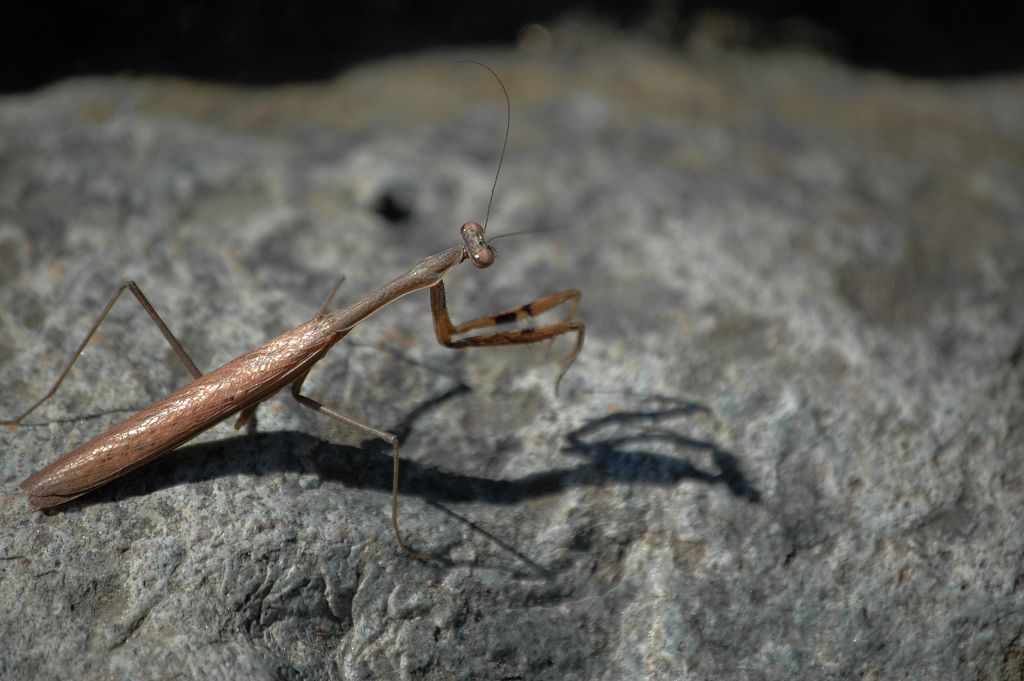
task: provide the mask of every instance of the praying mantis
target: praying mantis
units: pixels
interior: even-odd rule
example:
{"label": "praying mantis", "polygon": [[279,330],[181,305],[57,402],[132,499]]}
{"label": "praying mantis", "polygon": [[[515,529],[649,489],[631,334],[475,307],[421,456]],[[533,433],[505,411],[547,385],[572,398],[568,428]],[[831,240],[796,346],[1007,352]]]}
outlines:
{"label": "praying mantis", "polygon": [[[466,259],[481,270],[494,264],[496,254],[485,234],[508,137],[510,124],[507,116],[505,136],[484,223],[466,222],[460,228],[460,243],[424,258],[387,284],[340,310],[329,311],[330,305],[344,278],[339,279],[313,318],[204,375],[134,281],[120,284],[47,393],[17,417],[0,423],[14,427],[55,394],[84,349],[124,290],[132,293],[193,377],[193,381],[117,424],[27,478],[21,486],[33,508],[48,512],[168,453],[218,423],[237,414],[236,429],[246,424],[261,403],[287,386],[297,403],[388,442],[393,448],[391,522],[399,546],[415,558],[427,560],[406,543],[399,528],[398,507],[400,457],[398,436],[347,416],[302,393],[302,385],[312,367],[363,320],[407,294],[428,288],[436,341],[449,348],[462,348],[536,343],[567,334],[575,334],[575,345],[563,363],[555,389],[582,349],[586,326],[575,318],[582,295],[577,289],[566,289],[513,308],[458,324],[451,322],[446,301],[444,278]],[[531,318],[566,303],[569,311],[560,321],[530,327],[480,332],[494,327]],[[492,68],[480,63],[497,79],[506,95],[507,115],[511,109],[506,88]]]}

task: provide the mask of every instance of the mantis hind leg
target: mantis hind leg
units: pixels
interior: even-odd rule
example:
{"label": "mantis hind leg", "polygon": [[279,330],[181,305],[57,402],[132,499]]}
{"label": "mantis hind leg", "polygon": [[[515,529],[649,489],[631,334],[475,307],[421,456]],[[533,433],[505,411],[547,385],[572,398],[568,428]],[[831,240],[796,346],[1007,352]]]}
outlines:
{"label": "mantis hind leg", "polygon": [[47,393],[16,418],[8,420],[0,420],[0,425],[16,426],[25,418],[56,393],[70,370],[117,300],[126,289],[132,293],[156,325],[163,336],[194,379],[201,377],[202,373],[164,322],[139,287],[134,281],[127,281],[120,284],[103,309],[84,338],[71,356],[69,360]]}

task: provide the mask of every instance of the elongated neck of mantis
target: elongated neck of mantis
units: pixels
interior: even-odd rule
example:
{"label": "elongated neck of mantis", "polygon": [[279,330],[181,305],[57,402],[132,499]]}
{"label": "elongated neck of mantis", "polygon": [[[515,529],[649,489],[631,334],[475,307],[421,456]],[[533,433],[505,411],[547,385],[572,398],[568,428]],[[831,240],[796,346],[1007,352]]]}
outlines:
{"label": "elongated neck of mantis", "polygon": [[462,262],[466,257],[464,246],[456,246],[442,252],[426,257],[391,282],[343,309],[329,314],[326,320],[335,334],[346,331],[388,304],[409,293],[432,286],[444,277],[446,273]]}

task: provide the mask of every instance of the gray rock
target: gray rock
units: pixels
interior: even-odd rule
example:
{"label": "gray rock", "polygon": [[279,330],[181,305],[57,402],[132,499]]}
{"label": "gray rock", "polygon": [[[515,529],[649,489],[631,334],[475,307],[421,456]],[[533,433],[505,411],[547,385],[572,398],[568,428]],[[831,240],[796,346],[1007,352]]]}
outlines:
{"label": "gray rock", "polygon": [[[3,678],[820,679],[1019,679],[1024,668],[1024,345],[1024,79],[936,83],[855,71],[810,56],[705,54],[685,58],[609,36],[563,35],[563,50],[538,57],[505,52],[474,54],[498,70],[512,95],[513,129],[489,227],[492,234],[562,224],[569,229],[499,241],[500,260],[487,272],[463,266],[447,279],[456,321],[500,310],[567,287],[582,289],[587,347],[555,396],[558,361],[570,347],[448,350],[434,342],[426,294],[409,295],[362,325],[311,374],[306,391],[356,419],[403,435],[402,525],[411,543],[435,559],[423,565],[399,551],[389,524],[389,447],[302,408],[285,395],[263,405],[249,434],[220,425],[180,450],[47,516],[29,512],[19,481],[100,430],[186,381],[188,375],[133,300],[121,301],[60,392],[17,430],[0,432],[0,674]],[[79,79],[0,103],[0,414],[12,415],[42,394],[119,280],[136,279],[200,366],[211,368],[311,316],[339,273],[347,275],[339,305],[385,283],[421,257],[455,244],[462,221],[483,219],[503,125],[504,103],[488,74],[442,53],[361,66],[326,84],[255,91],[163,79]]]}

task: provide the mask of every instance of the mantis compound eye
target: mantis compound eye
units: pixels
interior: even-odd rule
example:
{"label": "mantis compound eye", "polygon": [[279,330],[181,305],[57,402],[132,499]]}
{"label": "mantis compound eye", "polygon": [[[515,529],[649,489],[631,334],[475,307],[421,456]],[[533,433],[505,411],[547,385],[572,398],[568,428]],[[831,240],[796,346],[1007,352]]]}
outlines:
{"label": "mantis compound eye", "polygon": [[494,251],[486,241],[484,237],[484,228],[479,224],[472,221],[461,226],[461,233],[467,255],[476,267],[485,268],[493,264],[495,257]]}

